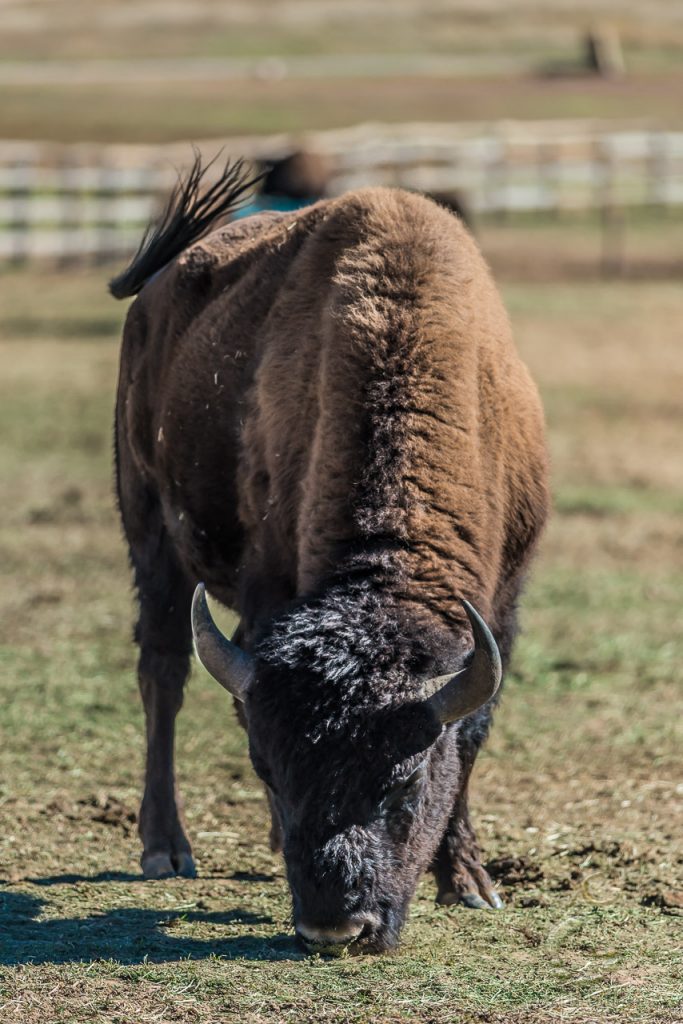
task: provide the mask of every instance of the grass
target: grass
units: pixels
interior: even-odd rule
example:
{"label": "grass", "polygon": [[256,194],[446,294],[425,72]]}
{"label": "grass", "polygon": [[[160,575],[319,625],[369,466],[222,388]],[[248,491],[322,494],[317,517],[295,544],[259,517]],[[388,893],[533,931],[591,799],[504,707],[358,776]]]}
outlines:
{"label": "grass", "polygon": [[[675,714],[683,635],[683,509],[681,293],[675,282],[516,279],[498,228],[489,227],[481,236],[500,272],[518,343],[544,393],[553,458],[556,511],[525,598],[522,636],[492,738],[477,766],[473,802],[479,833],[508,907],[497,915],[435,908],[429,879],[420,888],[400,951],[389,957],[328,961],[303,957],[291,940],[284,868],[267,850],[266,806],[225,695],[202,671],[193,674],[178,734],[180,782],[200,871],[197,881],[141,882],[135,823],[143,754],[142,719],[133,673],[129,575],[111,495],[110,442],[120,308],[105,296],[103,270],[58,275],[17,270],[3,274],[0,313],[0,474],[4,482],[0,536],[1,725],[0,770],[0,1021],[43,1022],[267,1022],[544,1024],[549,1021],[672,1024],[682,1018],[683,968],[680,940],[680,718]],[[522,250],[529,232],[513,231]]]}
{"label": "grass", "polygon": [[[431,4],[401,3],[389,17],[382,3],[340,5],[324,2],[223,4],[210,0],[173,7],[150,0],[135,5],[102,0],[83,17],[83,4],[34,0],[29,14],[17,0],[5,4],[0,50],[0,72],[24,61],[35,62],[36,73],[20,84],[8,77],[1,87],[0,137],[41,140],[151,143],[246,134],[299,132],[348,126],[361,121],[616,118],[655,120],[658,125],[681,126],[681,59],[683,32],[672,3],[650,2],[646,19],[637,5],[587,2],[578,5],[532,0],[486,3]],[[587,28],[607,22],[621,34],[627,73],[621,80],[605,80],[581,73]],[[74,67],[102,59],[121,62],[117,80],[84,84],[77,79],[40,84],[45,60],[72,62]],[[215,64],[203,79],[199,71],[184,82],[183,59],[253,59],[256,69],[245,77],[212,80]],[[396,64],[392,74],[340,77],[324,65],[325,57],[352,58],[373,54]],[[460,59],[461,73],[413,78],[402,59],[415,54]],[[148,80],[129,62],[159,60],[178,61],[176,79]],[[320,58],[320,77],[299,77],[296,69],[281,68],[271,59],[303,57]]]}
{"label": "grass", "polygon": [[144,57],[183,55],[216,56],[430,52],[467,55],[499,49],[535,60],[561,59],[578,52],[582,37],[589,26],[606,22],[619,30],[627,56],[656,67],[672,63],[683,39],[678,11],[668,0],[651,0],[646,17],[639,5],[627,1],[583,0],[571,5],[555,0],[495,0],[484,5],[475,0],[460,0],[456,3],[412,1],[397,5],[388,19],[383,3],[345,4],[315,0],[293,3],[252,0],[247,4],[226,4],[216,0],[196,0],[190,9],[149,0],[133,5],[114,0],[100,0],[85,19],[83,5],[65,0],[31,0],[31,14],[25,15],[26,0],[6,0],[0,57],[9,60],[50,58],[73,59]]}
{"label": "grass", "polygon": [[0,137],[70,141],[161,143],[181,139],[332,129],[367,121],[454,121],[512,119],[599,118],[655,119],[658,125],[680,126],[680,73],[633,74],[622,81],[602,81],[589,78],[547,79],[531,76],[447,78],[437,77],[338,78],[263,80],[137,82],[123,72],[119,83],[108,85],[57,84],[3,85],[0,109]]}

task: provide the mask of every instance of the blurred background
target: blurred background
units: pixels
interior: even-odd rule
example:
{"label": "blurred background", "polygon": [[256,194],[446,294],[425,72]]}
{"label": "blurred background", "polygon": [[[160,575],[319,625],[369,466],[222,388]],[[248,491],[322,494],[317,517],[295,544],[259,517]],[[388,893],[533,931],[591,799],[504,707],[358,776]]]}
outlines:
{"label": "blurred background", "polygon": [[378,182],[422,189],[456,204],[479,229],[492,258],[508,262],[513,229],[523,222],[525,247],[511,259],[540,264],[538,272],[665,274],[681,266],[677,241],[683,203],[683,5],[675,0],[578,2],[507,0],[374,3],[334,0],[165,3],[103,0],[87,5],[52,0],[3,0],[0,50],[0,257],[12,262],[34,259],[81,263],[127,254],[188,156],[190,139],[212,156],[223,145],[225,153],[275,161],[301,149],[327,162],[306,184],[315,194],[335,195],[354,185]]}
{"label": "blurred background", "polygon": [[[326,172],[307,184],[317,193],[336,194],[360,184],[381,183],[420,189],[451,200],[481,227],[524,222],[526,236],[556,271],[667,273],[681,256],[674,241],[683,199],[682,3],[668,0],[650,2],[505,0],[374,3],[334,0],[165,3],[104,0],[86,6],[55,0],[3,0],[0,45],[0,225],[0,257],[13,262],[35,258],[81,262],[126,254],[189,154],[188,139],[206,149],[273,161],[300,149],[326,159]],[[489,236],[492,256],[511,238],[509,230]]]}
{"label": "blurred background", "polygon": [[[680,1021],[681,959],[672,918],[682,913],[680,668],[683,653],[683,3],[677,0],[115,0],[0,0],[0,666],[0,1020],[213,1020],[231,1010],[245,1024],[289,1020],[479,1022],[526,1024]],[[489,866],[509,907],[501,916],[435,910],[429,881],[421,888],[402,950],[391,962],[311,969],[291,944],[283,869],[266,848],[266,808],[223,693],[196,670],[179,727],[179,772],[201,879],[144,885],[139,879],[135,825],[143,757],[142,716],[136,689],[129,571],[111,493],[111,424],[123,306],[107,296],[106,280],[128,258],[195,144],[209,160],[218,152],[274,166],[253,208],[288,209],[368,183],[424,190],[468,221],[501,286],[519,347],[542,391],[551,446],[555,511],[526,593],[520,642],[498,721],[476,772],[473,809]],[[223,974],[215,955],[233,961]]]}

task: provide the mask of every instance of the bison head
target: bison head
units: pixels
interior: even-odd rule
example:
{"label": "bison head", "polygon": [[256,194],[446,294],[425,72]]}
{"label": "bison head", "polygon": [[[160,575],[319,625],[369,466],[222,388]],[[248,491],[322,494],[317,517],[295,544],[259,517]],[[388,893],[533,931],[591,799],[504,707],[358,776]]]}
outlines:
{"label": "bison head", "polygon": [[[324,600],[301,605],[271,625],[250,656],[222,635],[213,622],[200,584],[193,603],[193,631],[197,653],[208,671],[244,705],[252,764],[267,787],[281,840],[293,901],[294,920],[298,936],[310,950],[333,952],[349,947],[377,951],[395,946],[419,877],[429,867],[447,825],[457,791],[460,770],[456,723],[488,702],[495,693],[501,678],[500,656],[492,634],[473,606],[463,601],[474,639],[473,650],[464,630],[447,656],[435,654],[435,644],[407,628],[399,612],[371,592],[326,594]],[[455,671],[433,676],[428,667],[456,660]]]}

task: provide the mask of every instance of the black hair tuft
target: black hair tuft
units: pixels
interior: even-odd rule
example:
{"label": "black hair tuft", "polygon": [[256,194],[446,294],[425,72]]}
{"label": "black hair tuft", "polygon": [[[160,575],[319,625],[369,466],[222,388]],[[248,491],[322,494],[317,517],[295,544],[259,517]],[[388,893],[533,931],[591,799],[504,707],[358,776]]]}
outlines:
{"label": "black hair tuft", "polygon": [[136,295],[148,280],[185,249],[205,235],[215,221],[236,209],[265,175],[267,170],[253,176],[242,158],[233,162],[227,161],[218,179],[202,192],[202,187],[208,172],[218,158],[219,154],[203,167],[200,151],[195,150],[194,164],[186,176],[180,176],[160,217],[147,227],[136,252],[128,266],[109,282],[109,290],[113,297],[120,299]]}

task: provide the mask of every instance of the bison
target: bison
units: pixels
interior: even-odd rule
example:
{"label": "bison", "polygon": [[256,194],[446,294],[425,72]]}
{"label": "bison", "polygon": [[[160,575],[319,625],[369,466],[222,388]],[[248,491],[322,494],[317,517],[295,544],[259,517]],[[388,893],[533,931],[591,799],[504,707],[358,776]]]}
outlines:
{"label": "bison", "polygon": [[[192,637],[203,665],[234,697],[255,770],[265,785],[272,815],[271,846],[284,854],[297,936],[311,950],[385,951],[396,945],[417,883],[426,870],[434,872],[440,903],[496,908],[502,904],[485,870],[468,810],[468,781],[485,736],[515,635],[517,598],[548,509],[547,463],[542,412],[536,390],[515,349],[501,300],[475,243],[457,217],[420,195],[386,188],[364,188],[293,213],[268,213],[226,223],[225,216],[251,185],[241,166],[228,167],[206,193],[198,161],[126,269],[110,286],[116,298],[140,294],[129,310],[122,345],[115,428],[118,497],[139,599],[139,682],[147,720],[146,780],[139,821],[145,877],[196,874],[174,783],[174,725],[190,663]],[[205,590],[240,615],[234,639],[222,635],[208,609]]]}

